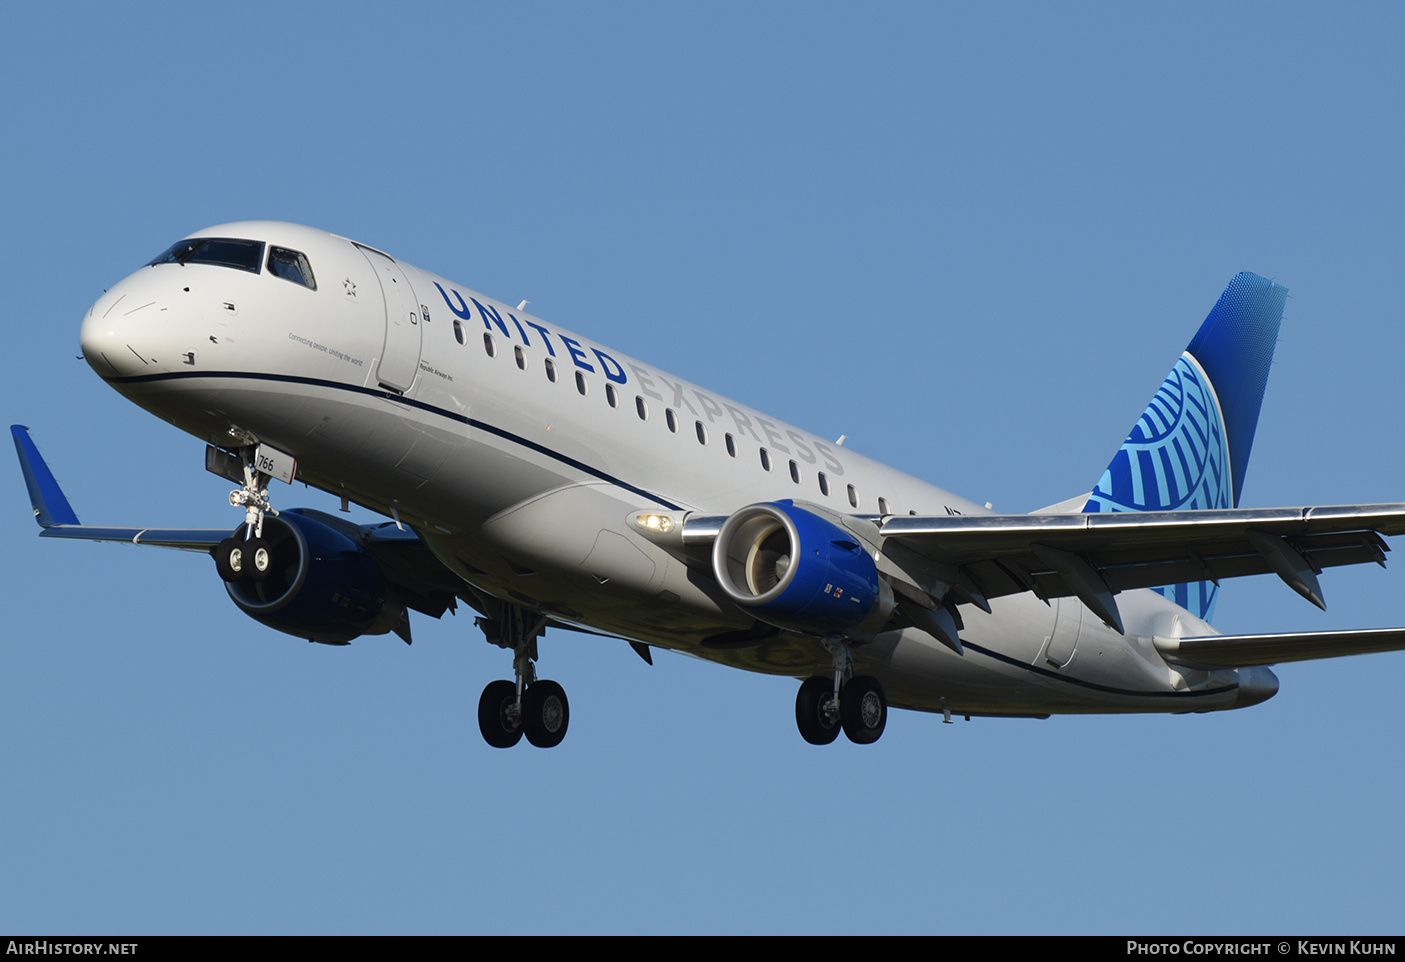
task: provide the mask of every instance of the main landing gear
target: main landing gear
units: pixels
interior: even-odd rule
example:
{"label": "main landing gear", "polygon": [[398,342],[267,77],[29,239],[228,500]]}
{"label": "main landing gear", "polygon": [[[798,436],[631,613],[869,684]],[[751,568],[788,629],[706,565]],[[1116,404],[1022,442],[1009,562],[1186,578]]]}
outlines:
{"label": "main landing gear", "polygon": [[879,740],[886,726],[887,708],[886,696],[880,682],[871,676],[854,676],[847,645],[836,645],[831,648],[834,666],[832,677],[819,676],[811,678],[802,683],[796,697],[796,720],[801,736],[810,744],[825,745],[835,741],[841,729],[853,743],[870,744]]}
{"label": "main landing gear", "polygon": [[534,663],[538,657],[536,640],[544,631],[546,618],[515,605],[504,604],[499,619],[479,618],[477,622],[489,642],[513,650],[514,681],[501,680],[488,683],[480,697],[478,715],[481,733],[490,747],[509,748],[517,744],[524,734],[530,744],[540,748],[554,747],[564,739],[569,721],[569,704],[563,688],[552,680],[537,680]]}

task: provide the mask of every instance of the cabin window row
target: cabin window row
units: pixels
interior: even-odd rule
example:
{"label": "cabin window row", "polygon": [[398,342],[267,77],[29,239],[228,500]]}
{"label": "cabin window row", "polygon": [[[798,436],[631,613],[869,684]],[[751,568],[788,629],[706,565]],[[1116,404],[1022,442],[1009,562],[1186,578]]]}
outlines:
{"label": "cabin window row", "polygon": [[[676,434],[679,430],[678,416],[673,408],[665,407],[665,420],[668,431]],[[611,408],[619,407],[619,395],[614,383],[607,382],[605,387],[606,401]],[[483,339],[485,352],[489,358],[496,358],[498,352],[492,332],[484,332]],[[635,395],[636,412],[641,422],[649,419],[648,403],[642,395]],[[577,390],[580,395],[587,396],[589,392],[589,383],[583,371],[576,371],[574,377]],[[707,445],[709,438],[707,427],[701,420],[695,420],[695,434],[700,445]],[[552,358],[548,357],[543,359],[547,380],[555,384],[558,377],[556,365]],[[817,483],[822,496],[831,496],[831,487],[826,472],[817,472]],[[732,433],[724,433],[725,452],[732,458],[738,457],[736,441]],[[802,484],[801,468],[797,461],[791,458],[788,462],[789,475],[795,484]],[[861,508],[861,499],[854,485],[848,484],[846,488],[848,502],[853,509]],[[769,473],[772,469],[771,455],[767,448],[761,446],[759,453],[761,467]],[[519,369],[526,370],[526,356],[521,346],[514,344],[514,358]],[[462,323],[456,319],[453,323],[456,340],[462,345],[466,340]],[[878,502],[879,513],[884,516],[892,513],[885,498],[879,497]]]}

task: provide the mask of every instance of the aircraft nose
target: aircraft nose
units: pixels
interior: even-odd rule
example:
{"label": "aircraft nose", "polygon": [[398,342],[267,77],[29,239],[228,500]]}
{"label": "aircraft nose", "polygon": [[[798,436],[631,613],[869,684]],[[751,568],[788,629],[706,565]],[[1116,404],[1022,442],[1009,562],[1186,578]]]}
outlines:
{"label": "aircraft nose", "polygon": [[87,312],[80,329],[80,346],[85,359],[97,374],[105,378],[124,377],[153,372],[161,361],[159,341],[166,309],[157,290],[134,275],[116,285],[97,300]]}

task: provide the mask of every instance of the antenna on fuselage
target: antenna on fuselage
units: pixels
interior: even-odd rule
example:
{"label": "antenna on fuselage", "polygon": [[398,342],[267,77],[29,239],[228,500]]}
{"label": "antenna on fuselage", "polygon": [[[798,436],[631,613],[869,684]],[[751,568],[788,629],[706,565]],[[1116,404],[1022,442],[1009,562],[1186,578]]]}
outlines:
{"label": "antenna on fuselage", "polygon": [[517,307],[517,311],[523,311],[530,302],[524,299],[519,304]]}
{"label": "antenna on fuselage", "polygon": [[843,434],[836,440],[836,446],[842,446],[847,438],[847,435]]}

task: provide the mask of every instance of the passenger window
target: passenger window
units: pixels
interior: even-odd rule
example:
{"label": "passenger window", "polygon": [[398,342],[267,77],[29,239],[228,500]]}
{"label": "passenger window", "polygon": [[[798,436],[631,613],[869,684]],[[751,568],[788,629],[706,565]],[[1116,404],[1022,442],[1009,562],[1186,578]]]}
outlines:
{"label": "passenger window", "polygon": [[453,323],[454,332],[457,342],[462,346],[465,342],[463,327],[460,321],[456,319]]}
{"label": "passenger window", "polygon": [[794,483],[800,483],[800,475],[798,466],[796,461],[790,459],[789,464],[790,474]]}
{"label": "passenger window", "polygon": [[769,454],[766,448],[760,448],[760,461],[763,469],[769,472],[771,469],[771,464]]}
{"label": "passenger window", "polygon": [[707,441],[707,435],[705,427],[701,421],[697,421],[695,424],[696,433],[700,444],[706,445]]}
{"label": "passenger window", "polygon": [[823,471],[818,474],[818,484],[822,495],[828,496],[830,493],[829,483],[826,475]]}
{"label": "passenger window", "polygon": [[611,408],[618,408],[618,399],[616,389],[612,383],[607,382],[605,389],[607,402]]}
{"label": "passenger window", "polygon": [[859,498],[855,488],[852,484],[847,486],[849,502],[850,502],[851,506],[857,509],[859,506]]}
{"label": "passenger window", "polygon": [[[514,353],[517,366],[522,370],[525,370],[526,364],[524,353],[520,345],[514,345]],[[455,323],[456,327],[460,324],[456,319]]]}
{"label": "passenger window", "polygon": [[494,342],[491,334],[486,332],[483,336],[485,351],[490,358],[496,357],[496,351]]}
{"label": "passenger window", "polygon": [[725,436],[725,444],[728,455],[734,458],[736,457],[736,446],[733,436],[728,432]]}
{"label": "passenger window", "polygon": [[555,384],[557,377],[556,366],[551,358],[545,358],[545,370],[549,381]]}
{"label": "passenger window", "polygon": [[588,385],[583,373],[578,370],[575,374],[575,379],[578,392],[584,397],[588,392]]}
{"label": "passenger window", "polygon": [[670,432],[677,433],[677,423],[675,414],[672,408],[666,408],[666,420],[667,426]]}
{"label": "passenger window", "polygon": [[636,408],[638,415],[641,420],[647,420],[648,413],[646,403],[642,396],[636,396]]}
{"label": "passenger window", "polygon": [[270,272],[283,279],[297,283],[315,291],[317,288],[314,276],[308,260],[305,255],[299,252],[271,246],[268,261],[268,268]]}
{"label": "passenger window", "polygon": [[879,511],[880,515],[888,515],[892,513],[889,508],[889,506],[885,498],[881,497],[878,500]]}

